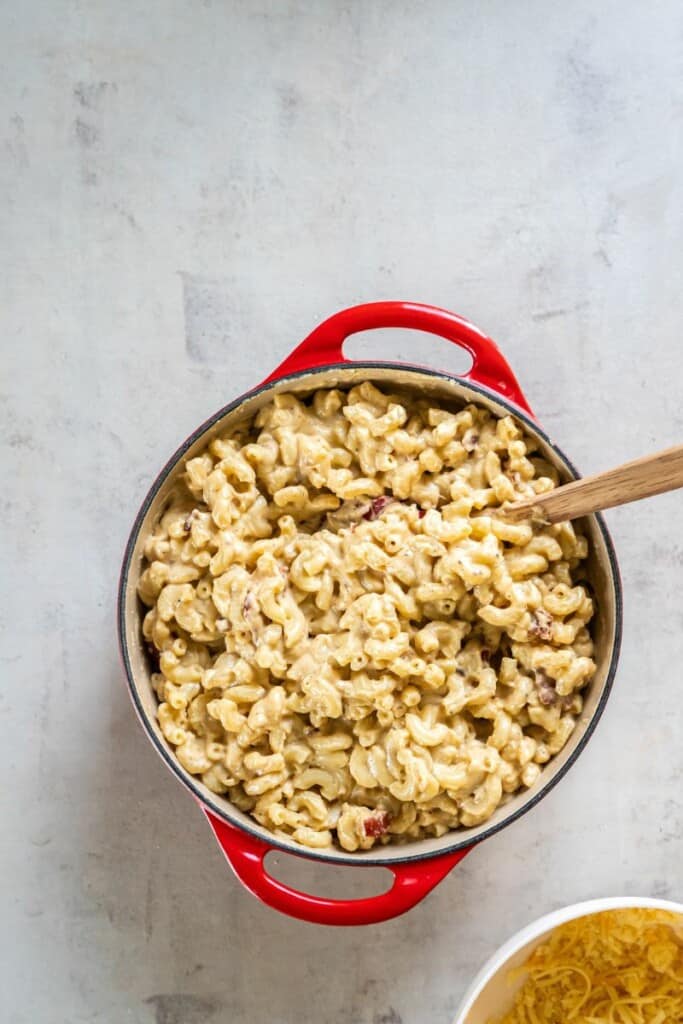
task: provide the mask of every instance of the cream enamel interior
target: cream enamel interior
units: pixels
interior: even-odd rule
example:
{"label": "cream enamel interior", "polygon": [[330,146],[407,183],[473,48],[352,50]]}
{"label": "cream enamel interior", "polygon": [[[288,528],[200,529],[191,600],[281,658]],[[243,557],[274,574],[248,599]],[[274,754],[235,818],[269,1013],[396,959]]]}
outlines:
{"label": "cream enamel interior", "polygon": [[[318,851],[304,848],[292,840],[275,837],[252,818],[235,807],[225,798],[213,793],[180,765],[160,730],[156,717],[157,701],[151,683],[151,671],[141,632],[141,609],[136,590],[141,571],[143,542],[163,510],[174,480],[186,460],[199,453],[213,437],[227,433],[244,420],[250,418],[277,393],[286,391],[304,395],[319,388],[339,387],[345,389],[366,380],[398,390],[406,390],[455,408],[474,401],[499,416],[509,415],[510,409],[488,393],[482,393],[460,380],[426,370],[397,366],[379,366],[372,364],[352,364],[347,367],[322,368],[275,382],[261,391],[251,394],[198,434],[189,448],[180,452],[154,486],[156,490],[138,528],[121,596],[121,639],[130,665],[129,680],[144,727],[175,774],[211,811],[223,819],[261,837],[270,844],[317,859],[350,863],[387,863],[435,855],[450,849],[469,845],[517,815],[550,786],[583,741],[586,732],[600,708],[605,691],[611,680],[618,646],[620,606],[619,583],[607,543],[595,515],[584,520],[590,543],[589,573],[597,607],[593,623],[597,672],[586,693],[583,714],[565,748],[545,767],[533,788],[519,792],[480,827],[452,831],[441,837],[376,848],[366,852]],[[545,457],[558,468],[563,480],[575,477],[566,462],[525,419],[524,431],[537,437]]]}

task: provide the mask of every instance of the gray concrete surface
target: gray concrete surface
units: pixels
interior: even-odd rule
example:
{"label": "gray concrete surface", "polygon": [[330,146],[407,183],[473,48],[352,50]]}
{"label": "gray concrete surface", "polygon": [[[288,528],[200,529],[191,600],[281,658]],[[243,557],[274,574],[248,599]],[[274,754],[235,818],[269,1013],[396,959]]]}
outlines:
{"label": "gray concrete surface", "polygon": [[[122,683],[113,633],[116,578],[125,538],[148,481],[181,439],[208,414],[257,381],[323,316],[357,301],[399,297],[441,304],[471,317],[500,341],[542,420],[585,473],[683,439],[682,249],[683,243],[683,11],[677,2],[451,2],[203,0],[1,0],[0,5],[0,260],[2,508],[2,763],[0,1019],[8,1024],[224,1024],[448,1024],[467,981],[482,961],[515,929],[552,908],[579,899],[622,892],[683,898],[681,653],[683,566],[683,496],[673,495],[609,513],[627,594],[623,656],[612,700],[592,744],[565,781],[526,818],[480,847],[414,913],[383,926],[342,932],[289,921],[258,905],[233,879],[193,802],[168,775],[136,723]],[[289,877],[319,887],[328,884],[329,870],[292,868]],[[355,872],[337,887],[356,894],[368,883]],[[402,339],[399,353],[420,353],[420,342]]]}

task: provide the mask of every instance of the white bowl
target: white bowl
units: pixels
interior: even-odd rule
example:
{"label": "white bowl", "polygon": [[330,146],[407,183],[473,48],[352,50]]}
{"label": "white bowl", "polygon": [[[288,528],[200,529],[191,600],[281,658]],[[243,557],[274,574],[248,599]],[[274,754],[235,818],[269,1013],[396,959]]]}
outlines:
{"label": "white bowl", "polygon": [[479,972],[464,997],[453,1024],[488,1024],[489,1019],[503,1015],[512,1007],[515,994],[524,982],[523,974],[511,981],[509,973],[524,963],[538,945],[558,926],[570,920],[607,910],[641,908],[662,909],[683,915],[683,904],[644,897],[614,897],[587,901],[561,908],[544,916],[522,929],[499,948]]}

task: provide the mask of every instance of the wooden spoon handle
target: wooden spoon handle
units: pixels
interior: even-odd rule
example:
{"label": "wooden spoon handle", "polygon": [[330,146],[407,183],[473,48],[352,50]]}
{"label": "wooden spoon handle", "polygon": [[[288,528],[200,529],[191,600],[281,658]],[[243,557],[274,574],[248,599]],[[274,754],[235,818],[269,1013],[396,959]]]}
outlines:
{"label": "wooden spoon handle", "polygon": [[590,513],[624,504],[683,487],[683,445],[679,445],[654,454],[643,457],[602,473],[581,479],[559,487],[552,491],[513,503],[504,509],[505,516],[515,521],[530,518],[539,518],[551,523],[575,519]]}

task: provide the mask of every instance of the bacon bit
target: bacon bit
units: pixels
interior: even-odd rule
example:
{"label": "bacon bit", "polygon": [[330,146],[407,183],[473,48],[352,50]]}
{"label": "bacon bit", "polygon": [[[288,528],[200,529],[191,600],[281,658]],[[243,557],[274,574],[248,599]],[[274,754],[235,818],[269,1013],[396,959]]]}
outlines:
{"label": "bacon bit", "polygon": [[542,705],[547,707],[552,706],[557,703],[558,697],[556,690],[556,682],[542,670],[537,670],[535,676],[535,682],[537,689],[539,700]]}
{"label": "bacon bit", "polygon": [[191,520],[189,516],[184,522],[183,524],[183,528],[185,532],[190,532],[191,528]]}
{"label": "bacon bit", "polygon": [[557,695],[555,690],[552,687],[543,685],[538,687],[538,694],[540,703],[545,707],[554,706],[557,702]]}
{"label": "bacon bit", "polygon": [[243,616],[247,617],[246,616],[250,611],[254,609],[255,605],[251,592],[248,592],[245,597],[243,603],[242,610]]}
{"label": "bacon bit", "polygon": [[552,617],[548,612],[543,609],[537,609],[532,615],[532,621],[528,631],[529,637],[546,641],[552,640],[553,631],[552,630],[553,622]]}
{"label": "bacon bit", "polygon": [[369,507],[362,517],[365,520],[371,521],[379,517],[379,516],[388,505],[396,501],[396,500],[393,496],[383,495],[372,500]]}
{"label": "bacon bit", "polygon": [[363,830],[366,837],[373,838],[377,838],[383,835],[387,832],[389,825],[391,821],[391,817],[387,811],[380,811],[370,817],[366,818],[363,823]]}
{"label": "bacon bit", "polygon": [[407,502],[388,495],[382,495],[372,500],[370,504],[362,515],[363,519],[371,521],[379,517],[386,507],[390,504],[394,503],[406,505],[414,504],[419,516],[421,520],[426,514],[426,510],[415,503]]}

